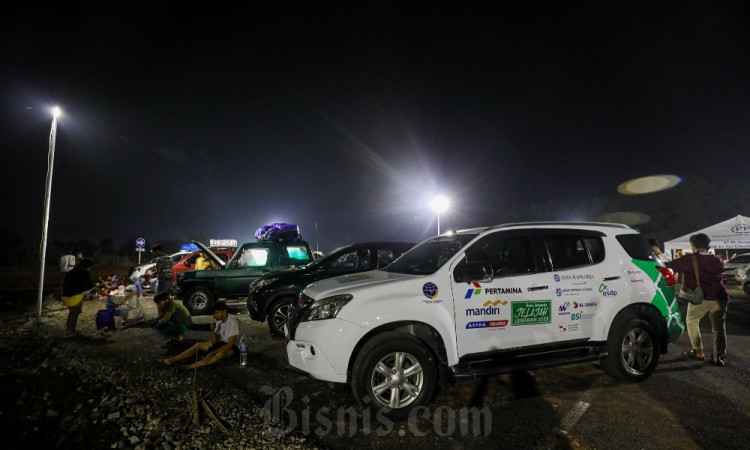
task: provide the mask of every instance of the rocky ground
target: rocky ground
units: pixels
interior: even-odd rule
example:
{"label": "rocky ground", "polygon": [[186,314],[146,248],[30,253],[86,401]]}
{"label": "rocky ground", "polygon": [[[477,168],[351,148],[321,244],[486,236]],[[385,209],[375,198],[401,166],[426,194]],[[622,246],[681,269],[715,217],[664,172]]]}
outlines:
{"label": "rocky ground", "polygon": [[[21,303],[4,298],[0,325],[0,420],[3,424],[0,439],[5,448],[37,447],[52,448],[134,448],[138,449],[239,448],[319,448],[323,446],[306,436],[280,433],[263,408],[240,383],[232,383],[223,373],[227,371],[241,371],[234,360],[223,362],[199,372],[180,372],[157,363],[157,358],[178,353],[182,348],[163,348],[161,339],[144,323],[102,335],[96,331],[93,316],[104,304],[96,300],[84,302],[84,309],[79,321],[80,337],[62,339],[67,309],[51,298],[44,299],[41,319],[35,319],[37,309],[33,301]],[[226,433],[201,410],[199,425],[192,424],[191,405],[188,395],[195,389],[208,394],[206,400],[226,428]],[[144,302],[149,316],[155,316],[153,301],[148,297]]]}

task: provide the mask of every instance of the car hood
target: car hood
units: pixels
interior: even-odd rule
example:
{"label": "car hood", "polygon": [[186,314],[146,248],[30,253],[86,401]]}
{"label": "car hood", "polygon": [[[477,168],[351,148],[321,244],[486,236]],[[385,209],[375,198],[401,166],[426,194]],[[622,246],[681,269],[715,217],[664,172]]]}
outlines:
{"label": "car hood", "polygon": [[305,288],[303,292],[311,298],[316,299],[344,293],[347,293],[376,285],[420,277],[422,275],[417,275],[387,272],[382,270],[374,270],[372,271],[362,272],[330,278],[312,283]]}
{"label": "car hood", "polygon": [[223,269],[227,264],[207,247],[203,244],[197,241],[191,241],[194,243],[216,264]]}

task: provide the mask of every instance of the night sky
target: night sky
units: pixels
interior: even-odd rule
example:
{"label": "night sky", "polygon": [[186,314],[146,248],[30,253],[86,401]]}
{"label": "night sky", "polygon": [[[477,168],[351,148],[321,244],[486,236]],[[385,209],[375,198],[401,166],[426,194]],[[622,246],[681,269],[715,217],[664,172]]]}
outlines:
{"label": "night sky", "polygon": [[0,183],[5,213],[1,230],[4,237],[37,238],[41,235],[51,105],[60,105],[49,227],[49,241],[112,238],[119,244],[139,236],[148,240],[187,239],[191,234],[250,241],[256,228],[271,222],[296,222],[307,240],[326,252],[342,244],[372,240],[421,240],[436,233],[436,216],[427,204],[437,193],[450,197],[453,207],[440,216],[441,228],[502,224],[504,209],[514,204],[617,195],[617,185],[629,179],[657,174],[696,175],[728,182],[747,179],[750,154],[750,7],[747,2],[520,2],[524,7],[494,1],[484,8],[464,2],[247,2],[237,10],[222,3],[150,2],[141,7],[124,2],[93,2],[82,8],[61,2],[11,7],[0,17],[1,57]]}

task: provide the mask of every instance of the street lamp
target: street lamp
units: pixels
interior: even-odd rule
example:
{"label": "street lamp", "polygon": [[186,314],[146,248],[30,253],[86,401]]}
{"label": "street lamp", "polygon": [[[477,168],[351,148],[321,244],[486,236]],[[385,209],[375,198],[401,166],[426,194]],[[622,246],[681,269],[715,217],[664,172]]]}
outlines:
{"label": "street lamp", "polygon": [[41,262],[38,297],[38,308],[37,317],[41,318],[43,294],[45,265],[50,202],[55,148],[57,123],[57,119],[61,114],[60,108],[56,106],[52,111],[53,116],[49,138],[48,170],[46,180],[46,185],[42,234],[42,238],[40,246]]}
{"label": "street lamp", "polygon": [[446,197],[442,196],[437,196],[431,201],[430,205],[437,214],[437,234],[440,235],[440,213],[447,210],[450,205],[449,201]]}

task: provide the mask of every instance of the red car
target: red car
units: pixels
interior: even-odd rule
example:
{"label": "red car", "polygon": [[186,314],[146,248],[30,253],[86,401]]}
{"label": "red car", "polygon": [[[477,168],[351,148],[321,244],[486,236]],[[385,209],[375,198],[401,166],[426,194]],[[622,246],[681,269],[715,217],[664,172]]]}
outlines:
{"label": "red car", "polygon": [[[172,270],[172,278],[173,282],[176,281],[177,274],[180,272],[195,270],[195,263],[201,253],[200,251],[195,251],[184,256],[173,265]],[[210,248],[210,250],[225,262],[229,261],[232,257],[234,255],[235,249],[221,248]]]}

